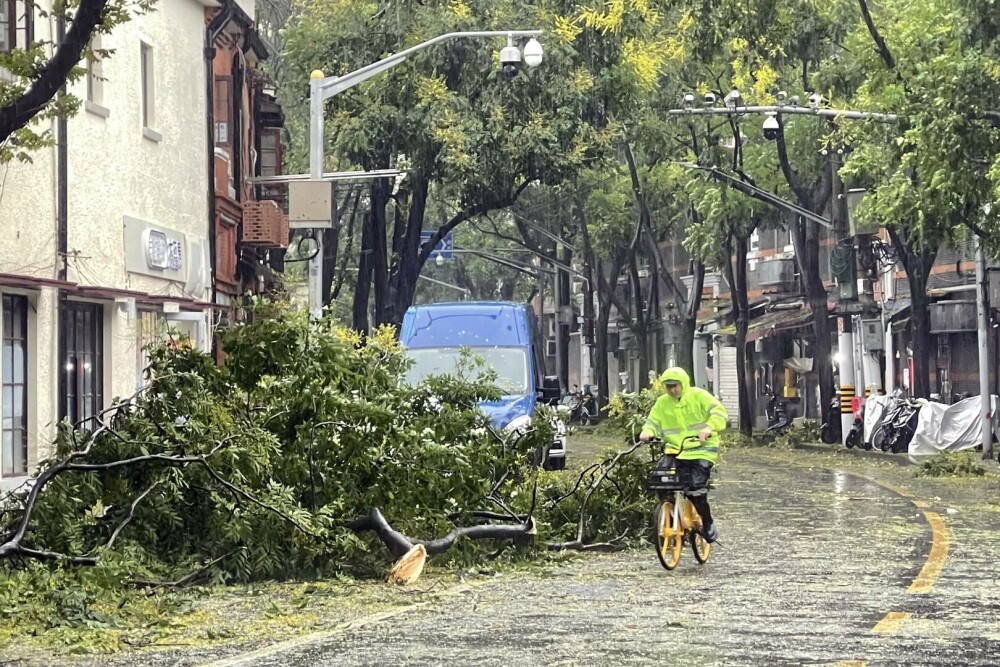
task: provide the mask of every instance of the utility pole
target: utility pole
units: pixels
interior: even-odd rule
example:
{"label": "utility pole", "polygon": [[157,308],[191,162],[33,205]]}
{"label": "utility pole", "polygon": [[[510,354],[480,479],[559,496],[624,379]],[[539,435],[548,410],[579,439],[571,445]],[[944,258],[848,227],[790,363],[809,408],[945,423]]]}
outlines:
{"label": "utility pole", "polygon": [[[555,345],[556,351],[556,363],[555,361],[556,374],[559,379],[560,386],[568,390],[565,383],[566,375],[566,369],[564,364],[562,326],[562,304],[561,271],[555,266],[556,270],[553,276],[554,322]],[[556,251],[558,254],[558,247]]]}
{"label": "utility pole", "polygon": [[989,334],[987,318],[988,302],[988,286],[985,256],[981,241],[977,236],[976,269],[976,295],[978,330],[979,362],[979,382],[981,406],[981,431],[983,455],[984,460],[992,458],[992,413],[993,409],[992,394],[990,389],[989,364]]}
{"label": "utility pole", "polygon": [[[828,161],[833,187],[833,198],[832,203],[834,239],[838,241],[833,248],[832,260],[838,258],[844,269],[841,275],[836,275],[840,288],[838,306],[849,305],[856,302],[857,283],[854,262],[853,244],[840,244],[839,239],[849,239],[850,231],[849,213],[842,180],[840,180],[837,157],[843,155],[843,149],[829,153]],[[839,391],[841,407],[841,430],[842,442],[846,444],[847,438],[853,426],[853,400],[857,395],[857,380],[863,381],[863,377],[858,377],[856,372],[858,363],[853,324],[854,319],[849,308],[843,308],[838,318],[838,353]]]}

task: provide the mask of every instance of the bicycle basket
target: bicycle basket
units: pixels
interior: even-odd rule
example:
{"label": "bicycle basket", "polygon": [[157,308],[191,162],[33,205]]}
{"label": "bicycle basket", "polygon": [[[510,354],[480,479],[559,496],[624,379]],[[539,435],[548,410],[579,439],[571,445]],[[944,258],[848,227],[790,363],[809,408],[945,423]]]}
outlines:
{"label": "bicycle basket", "polygon": [[649,475],[647,482],[648,489],[656,491],[683,490],[686,486],[677,463],[675,455],[664,455],[659,460]]}

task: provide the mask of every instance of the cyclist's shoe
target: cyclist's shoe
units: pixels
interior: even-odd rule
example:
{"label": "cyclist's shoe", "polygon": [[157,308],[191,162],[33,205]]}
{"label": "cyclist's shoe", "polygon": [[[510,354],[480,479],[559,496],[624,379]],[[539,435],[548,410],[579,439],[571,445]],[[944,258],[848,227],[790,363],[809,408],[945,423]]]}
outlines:
{"label": "cyclist's shoe", "polygon": [[713,543],[717,541],[719,535],[718,530],[714,523],[706,530],[702,530],[702,534],[705,540],[709,543]]}

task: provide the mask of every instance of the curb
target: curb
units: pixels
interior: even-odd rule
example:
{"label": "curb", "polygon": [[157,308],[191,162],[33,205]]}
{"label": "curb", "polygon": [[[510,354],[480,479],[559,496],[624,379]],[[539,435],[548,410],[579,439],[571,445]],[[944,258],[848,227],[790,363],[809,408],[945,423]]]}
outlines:
{"label": "curb", "polygon": [[916,465],[903,455],[887,453],[877,450],[867,450],[855,448],[848,449],[841,444],[837,444],[829,445],[817,443],[802,443],[794,447],[794,449],[812,451],[823,453],[842,453],[857,457],[875,459],[890,462],[905,467]]}

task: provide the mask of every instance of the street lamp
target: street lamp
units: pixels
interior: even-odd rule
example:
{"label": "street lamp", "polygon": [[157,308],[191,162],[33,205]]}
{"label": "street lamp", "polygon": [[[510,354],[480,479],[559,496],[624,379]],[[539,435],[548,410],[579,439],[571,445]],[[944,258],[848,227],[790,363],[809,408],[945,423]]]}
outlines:
{"label": "street lamp", "polygon": [[[409,56],[438,44],[461,39],[473,39],[503,37],[508,37],[508,46],[501,51],[501,64],[506,72],[507,65],[513,65],[515,74],[522,57],[513,44],[514,37],[528,37],[532,38],[525,46],[523,57],[525,64],[532,68],[541,64],[543,57],[543,48],[536,38],[542,34],[542,30],[507,30],[503,31],[473,31],[448,33],[431,39],[387,57],[379,61],[339,77],[328,77],[320,70],[312,71],[310,78],[310,181],[323,181],[323,167],[325,159],[324,133],[325,125],[325,101],[405,61]],[[323,252],[321,246],[309,266],[309,292],[310,312],[315,317],[321,317],[322,305],[320,284],[322,273]],[[321,235],[317,235],[317,240],[321,242]]]}

